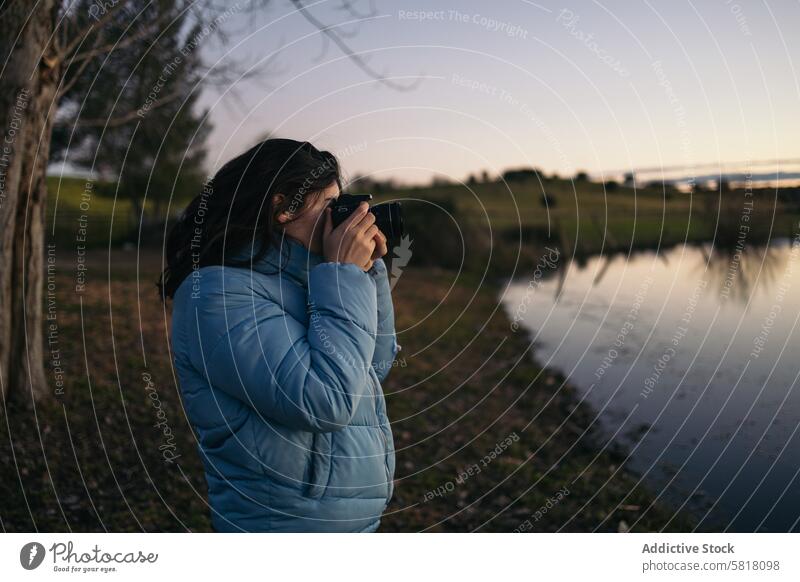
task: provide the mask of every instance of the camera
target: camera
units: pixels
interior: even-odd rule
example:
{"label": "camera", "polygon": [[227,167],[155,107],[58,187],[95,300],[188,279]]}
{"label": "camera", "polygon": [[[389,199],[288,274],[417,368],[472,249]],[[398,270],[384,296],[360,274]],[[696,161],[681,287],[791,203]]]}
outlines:
{"label": "camera", "polygon": [[[404,228],[400,202],[391,202],[378,204],[370,207],[370,212],[376,216],[375,224],[389,240],[398,240],[404,235]],[[372,195],[368,194],[361,195],[341,194],[329,204],[332,210],[332,222],[334,229],[354,212],[362,201],[368,202],[372,201]]]}

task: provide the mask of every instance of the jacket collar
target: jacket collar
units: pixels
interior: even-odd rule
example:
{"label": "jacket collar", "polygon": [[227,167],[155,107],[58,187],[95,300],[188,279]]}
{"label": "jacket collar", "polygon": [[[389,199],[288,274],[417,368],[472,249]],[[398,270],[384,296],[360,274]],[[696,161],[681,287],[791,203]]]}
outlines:
{"label": "jacket collar", "polygon": [[[270,247],[264,257],[251,263],[251,269],[264,274],[286,276],[294,280],[303,286],[307,286],[308,276],[310,270],[317,265],[324,262],[324,257],[311,251],[298,241],[286,235],[282,235],[277,244]],[[252,257],[254,253],[246,252],[243,258]]]}

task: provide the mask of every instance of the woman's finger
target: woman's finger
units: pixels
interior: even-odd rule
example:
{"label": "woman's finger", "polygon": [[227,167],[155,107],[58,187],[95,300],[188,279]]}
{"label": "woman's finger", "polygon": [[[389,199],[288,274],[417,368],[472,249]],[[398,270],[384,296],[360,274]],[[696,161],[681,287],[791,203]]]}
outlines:
{"label": "woman's finger", "polygon": [[373,254],[373,259],[380,258],[388,253],[388,248],[387,239],[383,233],[379,231],[375,238],[376,244],[375,250]]}
{"label": "woman's finger", "polygon": [[375,215],[368,211],[361,219],[353,228],[355,232],[360,234],[365,233],[374,225],[376,219]]}
{"label": "woman's finger", "polygon": [[378,243],[377,236],[380,232],[379,228],[374,224],[369,225],[364,232],[364,237],[367,239],[372,241],[376,247]]}
{"label": "woman's finger", "polygon": [[351,215],[344,220],[339,226],[344,228],[344,230],[349,230],[360,222],[364,217],[368,213],[369,207],[368,203],[362,202]]}

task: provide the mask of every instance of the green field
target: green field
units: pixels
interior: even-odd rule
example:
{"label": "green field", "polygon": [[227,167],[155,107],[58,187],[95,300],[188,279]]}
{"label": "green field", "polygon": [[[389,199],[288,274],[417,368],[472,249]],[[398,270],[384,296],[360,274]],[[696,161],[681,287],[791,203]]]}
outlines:
{"label": "green field", "polygon": [[[607,191],[602,184],[585,181],[554,180],[408,188],[375,195],[375,201],[401,200],[407,215],[407,229],[422,246],[442,245],[442,252],[455,256],[474,245],[496,247],[500,242],[528,245],[559,244],[566,252],[583,254],[643,247],[669,246],[685,241],[705,241],[726,234],[720,229],[737,229],[743,201],[742,191],[688,193],[651,188],[630,189],[622,187]],[[102,247],[136,237],[139,223],[129,199],[115,199],[113,184],[96,184],[87,206],[80,207],[87,183],[80,178],[48,178],[49,189],[47,229],[59,242],[74,243],[78,220],[87,215],[89,246]],[[772,224],[773,236],[785,236],[798,216],[796,209],[774,202],[774,191],[756,191],[756,204],[763,224]],[[173,201],[170,214],[175,215],[187,202]],[[454,245],[463,236],[465,245]],[[508,266],[501,261],[500,270]]]}
{"label": "green field", "polygon": [[[727,192],[705,191],[692,194],[678,191],[665,191],[660,188],[641,188],[636,190],[620,187],[608,192],[601,183],[548,180],[508,183],[490,183],[471,186],[452,186],[404,190],[379,196],[379,200],[394,198],[420,199],[430,201],[452,201],[462,219],[473,221],[481,230],[502,236],[522,232],[523,240],[526,232],[533,232],[541,239],[548,237],[581,252],[598,252],[603,248],[612,250],[710,240],[733,219],[737,223],[744,201],[742,189]],[[791,232],[791,225],[797,216],[797,210],[774,201],[774,190],[756,190],[754,194],[756,209],[764,218],[764,222],[771,222],[774,211],[774,232],[781,236]],[[429,206],[428,213],[436,212],[435,206]],[[544,204],[546,192],[548,204]]]}
{"label": "green field", "polygon": [[[85,221],[86,239],[86,248],[101,248],[119,245],[126,241],[136,241],[138,236],[139,217],[135,216],[131,199],[116,196],[114,184],[100,181],[90,183],[83,179],[74,177],[60,178],[51,176],[47,178],[48,192],[48,201],[46,217],[46,230],[49,238],[62,245],[71,246],[78,244],[76,239],[81,221]],[[187,200],[175,201],[169,212],[174,215],[187,204]]]}

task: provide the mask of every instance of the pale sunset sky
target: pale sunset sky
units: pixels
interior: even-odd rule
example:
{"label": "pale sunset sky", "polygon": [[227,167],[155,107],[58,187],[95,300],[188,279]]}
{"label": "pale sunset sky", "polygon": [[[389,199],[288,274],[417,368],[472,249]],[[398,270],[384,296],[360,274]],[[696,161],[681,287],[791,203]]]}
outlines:
{"label": "pale sunset sky", "polygon": [[375,81],[353,64],[286,0],[281,0],[256,15],[235,13],[223,24],[237,33],[228,47],[205,47],[206,55],[220,68],[233,61],[254,63],[279,51],[267,75],[235,84],[236,96],[205,89],[201,105],[211,108],[210,172],[267,133],[311,142],[340,156],[346,172],[421,184],[438,175],[456,181],[483,170],[495,175],[510,167],[531,166],[568,176],[581,169],[599,177],[602,172],[633,168],[800,158],[800,5],[799,1],[653,0],[456,2],[382,1],[354,3],[357,15],[343,11],[339,0],[308,3],[312,14],[324,23],[344,32],[351,48],[365,57],[372,68],[407,85],[419,77],[413,90],[400,93]]}

